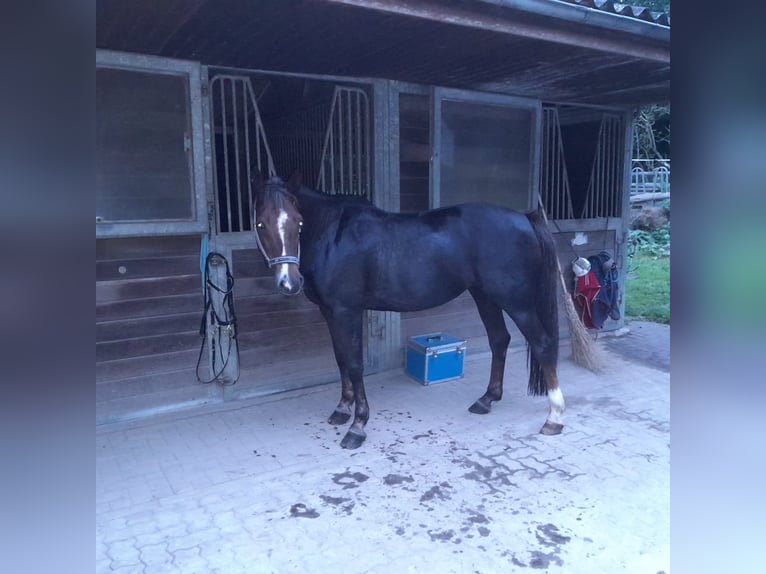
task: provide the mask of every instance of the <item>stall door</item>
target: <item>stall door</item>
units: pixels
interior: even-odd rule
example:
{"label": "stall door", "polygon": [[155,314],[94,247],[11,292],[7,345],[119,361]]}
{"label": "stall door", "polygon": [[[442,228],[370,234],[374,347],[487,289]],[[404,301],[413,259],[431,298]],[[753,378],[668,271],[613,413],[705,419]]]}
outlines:
{"label": "stall door", "polygon": [[[539,177],[535,168],[537,164],[541,106],[539,102],[503,96],[437,88],[432,91],[430,102],[430,188],[429,207],[434,208],[469,202],[486,202],[525,211],[534,206]],[[445,305],[424,311],[401,314],[402,342],[411,336],[432,332],[443,331],[468,340],[468,353],[488,350],[486,334],[471,296],[467,292]],[[408,107],[403,108],[412,118],[402,124],[408,127],[401,135],[417,133],[413,129],[423,123],[423,113],[417,113],[419,98],[405,98]],[[400,142],[400,149],[422,149],[424,144],[419,137],[417,141]],[[506,321],[515,343],[522,340],[511,321]],[[413,205],[421,203],[410,200]]]}

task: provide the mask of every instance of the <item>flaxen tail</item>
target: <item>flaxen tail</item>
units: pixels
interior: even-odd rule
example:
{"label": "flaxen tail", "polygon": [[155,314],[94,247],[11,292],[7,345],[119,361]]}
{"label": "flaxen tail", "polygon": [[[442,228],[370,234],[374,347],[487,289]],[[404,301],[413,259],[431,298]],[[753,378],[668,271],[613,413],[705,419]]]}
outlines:
{"label": "flaxen tail", "polygon": [[[558,359],[559,341],[558,310],[558,264],[554,240],[541,213],[537,211],[526,214],[531,223],[541,248],[541,256],[536,303],[536,311],[546,333],[547,343],[545,360],[548,365],[555,367]],[[542,365],[532,352],[528,342],[527,351],[527,360],[529,371],[528,393],[532,395],[547,395],[547,385],[543,375]]]}

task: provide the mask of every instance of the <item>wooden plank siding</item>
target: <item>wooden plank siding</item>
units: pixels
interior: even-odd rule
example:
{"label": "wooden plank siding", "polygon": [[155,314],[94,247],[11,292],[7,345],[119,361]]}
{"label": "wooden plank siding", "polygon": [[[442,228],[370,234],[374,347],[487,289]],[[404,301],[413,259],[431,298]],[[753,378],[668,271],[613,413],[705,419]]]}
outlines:
{"label": "wooden plank siding", "polygon": [[196,236],[180,237],[158,237],[99,239],[96,244],[96,423],[115,421],[174,408],[223,400],[220,391],[215,385],[202,385],[196,381],[194,370],[201,341],[199,328],[203,307],[199,266],[200,239]]}
{"label": "wooden plank siding", "polygon": [[295,296],[280,295],[276,290],[273,271],[267,268],[260,253],[255,249],[238,249],[233,251],[232,262],[235,284],[234,288],[239,337],[241,377],[238,383],[224,389],[225,400],[242,398],[336,381],[339,377],[328,328],[317,306],[310,302],[303,293]]}
{"label": "wooden plank siding", "polygon": [[[117,421],[180,407],[260,395],[339,380],[328,330],[318,308],[302,295],[287,297],[276,292],[273,276],[256,250],[235,250],[230,263],[235,277],[234,292],[240,354],[240,378],[236,385],[223,388],[215,384],[203,385],[196,380],[195,369],[200,343],[199,327],[203,308],[199,262],[199,237],[148,237],[97,240],[96,283],[96,387],[97,423]],[[206,350],[200,375],[208,376]]]}

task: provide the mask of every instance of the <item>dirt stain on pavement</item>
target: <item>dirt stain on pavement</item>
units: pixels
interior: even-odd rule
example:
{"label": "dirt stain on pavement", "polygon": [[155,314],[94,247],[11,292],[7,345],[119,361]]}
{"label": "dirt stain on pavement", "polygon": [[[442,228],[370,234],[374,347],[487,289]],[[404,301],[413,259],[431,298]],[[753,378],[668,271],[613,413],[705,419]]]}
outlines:
{"label": "dirt stain on pavement", "polygon": [[536,569],[545,569],[549,567],[552,562],[560,567],[563,563],[561,559],[555,554],[546,554],[538,551],[534,551],[529,554],[531,554],[531,558],[529,562],[529,566]]}
{"label": "dirt stain on pavement", "polygon": [[347,470],[346,472],[333,475],[332,481],[346,489],[357,488],[359,484],[368,480],[370,477],[360,472],[354,472],[352,473]]}
{"label": "dirt stain on pavement", "polygon": [[411,483],[415,480],[410,476],[404,476],[396,474],[390,474],[383,478],[385,484],[389,486],[399,485],[403,483]]}
{"label": "dirt stain on pavement", "polygon": [[453,538],[455,534],[453,530],[439,531],[430,531],[429,529],[428,533],[430,537],[431,541],[437,541],[446,542]]}
{"label": "dirt stain on pavement", "polygon": [[438,485],[432,487],[421,496],[420,501],[421,503],[430,501],[437,497],[441,500],[447,500],[451,499],[451,495],[443,491],[442,488],[453,488],[447,482],[443,482]]}
{"label": "dirt stain on pavement", "polygon": [[301,503],[295,503],[290,508],[290,515],[294,517],[305,518],[316,518],[320,516],[318,512],[311,508],[307,508],[305,504]]}
{"label": "dirt stain on pavement", "polygon": [[561,544],[568,543],[571,539],[571,537],[560,534],[557,527],[554,525],[549,523],[547,524],[537,526],[537,531],[536,536],[539,542],[544,545],[557,547]]}

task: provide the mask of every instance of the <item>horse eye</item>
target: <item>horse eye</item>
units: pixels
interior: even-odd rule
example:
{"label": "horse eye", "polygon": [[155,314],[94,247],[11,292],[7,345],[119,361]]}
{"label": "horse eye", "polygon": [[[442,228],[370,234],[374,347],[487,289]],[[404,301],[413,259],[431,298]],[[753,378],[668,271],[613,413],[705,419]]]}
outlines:
{"label": "horse eye", "polygon": [[260,229],[264,228],[264,226],[263,222],[257,222],[256,227]]}
{"label": "horse eye", "polygon": [[304,224],[302,220],[298,222],[298,226],[302,228]]}

